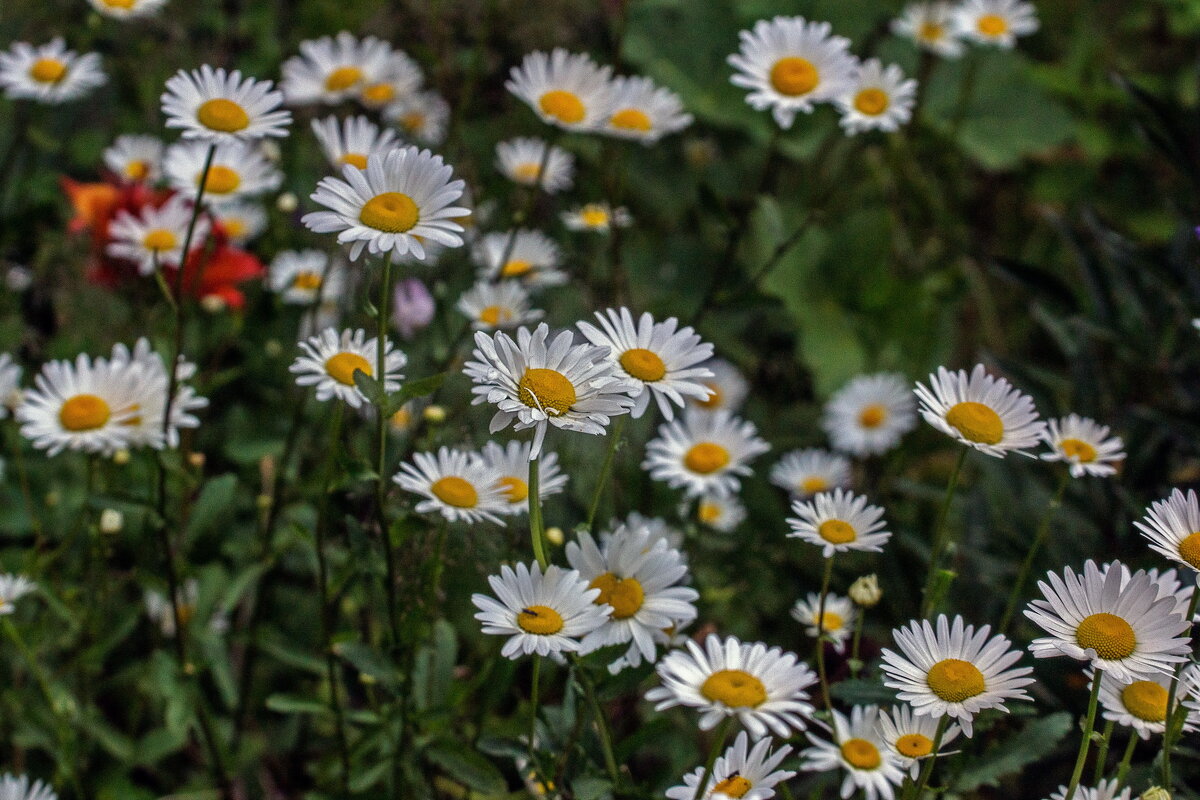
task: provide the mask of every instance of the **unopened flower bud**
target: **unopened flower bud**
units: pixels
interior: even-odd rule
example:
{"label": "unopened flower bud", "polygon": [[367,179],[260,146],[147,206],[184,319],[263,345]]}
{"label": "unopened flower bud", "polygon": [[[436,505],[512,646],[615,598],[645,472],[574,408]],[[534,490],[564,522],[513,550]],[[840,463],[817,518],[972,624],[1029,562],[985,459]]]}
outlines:
{"label": "unopened flower bud", "polygon": [[293,192],[286,192],[281,194],[277,197],[276,204],[279,211],[283,213],[290,213],[295,211],[298,206],[298,198]]}
{"label": "unopened flower bud", "polygon": [[202,469],[206,462],[206,457],[204,453],[200,452],[192,452],[188,454],[188,462],[190,466],[196,469]]}
{"label": "unopened flower bud", "polygon": [[393,308],[392,323],[405,339],[411,339],[416,333],[429,325],[435,317],[436,306],[433,298],[423,282],[416,278],[409,278],[402,281],[396,286],[393,299]]}
{"label": "unopened flower bud", "polygon": [[131,459],[131,454],[129,450],[121,448],[115,451],[112,457],[114,464],[121,466],[128,464]]}
{"label": "unopened flower bud", "polygon": [[433,424],[441,424],[447,419],[447,413],[444,407],[439,405],[430,405],[423,410],[423,416],[426,422]]}
{"label": "unopened flower bud", "polygon": [[545,529],[545,538],[552,544],[556,546],[562,546],[564,539],[564,531],[559,527],[556,526]]}
{"label": "unopened flower bud", "polygon": [[850,587],[848,593],[853,602],[862,608],[871,608],[878,604],[882,598],[882,594],[876,574],[870,574],[858,578]]}
{"label": "unopened flower bud", "polygon": [[264,352],[271,358],[277,358],[283,354],[283,346],[277,339],[269,339],[264,344]]}
{"label": "unopened flower bud", "polygon": [[27,268],[20,266],[14,266],[9,268],[5,276],[5,282],[8,289],[16,293],[24,292],[32,285],[33,279],[33,273]]}
{"label": "unopened flower bud", "polygon": [[109,508],[102,511],[99,520],[99,529],[101,533],[109,535],[119,533],[123,528],[124,521],[123,514],[118,510]]}
{"label": "unopened flower bud", "polygon": [[1172,800],[1172,795],[1167,789],[1157,786],[1151,786],[1140,796],[1140,800]]}
{"label": "unopened flower bud", "polygon": [[282,156],[282,152],[280,147],[275,141],[268,139],[263,139],[259,145],[260,150],[267,159],[274,162],[278,162]]}

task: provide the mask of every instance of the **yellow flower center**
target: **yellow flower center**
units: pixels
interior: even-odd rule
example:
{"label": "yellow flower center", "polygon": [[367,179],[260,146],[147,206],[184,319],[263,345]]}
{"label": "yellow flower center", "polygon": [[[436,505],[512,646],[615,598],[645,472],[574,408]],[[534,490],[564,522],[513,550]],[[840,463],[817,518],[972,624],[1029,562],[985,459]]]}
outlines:
{"label": "yellow flower center", "polygon": [[104,6],[110,8],[126,10],[133,8],[136,1],[137,0],[102,0]]}
{"label": "yellow flower center", "polygon": [[[195,614],[195,608],[193,605],[186,603],[181,603],[179,606],[179,615],[180,621],[185,627],[189,623]],[[168,614],[172,613],[168,607]]]}
{"label": "yellow flower center", "polygon": [[365,225],[374,229],[391,233],[401,233],[412,229],[419,222],[419,209],[413,200],[407,195],[397,192],[385,192],[373,197],[364,204],[359,215],[360,221]]}
{"label": "yellow flower center", "polygon": [[196,118],[201,124],[210,129],[222,132],[231,133],[245,129],[250,123],[250,119],[246,111],[236,102],[223,98],[214,98],[201,104],[196,111]]}
{"label": "yellow flower center", "polygon": [[395,88],[391,85],[387,83],[378,83],[364,88],[362,92],[362,98],[365,103],[375,106],[384,105],[394,99],[395,95]]}
{"label": "yellow flower center", "polygon": [[[842,616],[834,612],[827,610],[822,617],[818,618],[818,615],[814,613],[812,623],[826,632],[835,631],[839,630],[843,626],[844,620]],[[823,620],[823,624],[818,625],[818,619]]]}
{"label": "yellow flower center", "polygon": [[599,589],[600,593],[594,602],[598,605],[607,604],[613,607],[612,617],[616,619],[626,619],[635,615],[644,602],[644,591],[639,581],[632,577],[622,579],[609,571],[597,577],[589,584],[589,588]]}
{"label": "yellow flower center", "polygon": [[361,81],[363,77],[362,70],[355,66],[344,66],[335,69],[327,75],[325,82],[325,86],[326,90],[331,92],[342,91],[350,88]]}
{"label": "yellow flower center", "polygon": [[945,29],[943,25],[933,22],[926,21],[921,23],[917,32],[917,38],[929,42],[937,42],[942,40],[945,35]]}
{"label": "yellow flower center", "polygon": [[879,404],[872,404],[863,408],[859,414],[859,422],[862,427],[870,429],[876,428],[885,422],[888,414],[886,406]]}
{"label": "yellow flower center", "polygon": [[535,605],[523,609],[517,615],[517,625],[526,632],[537,635],[554,635],[563,629],[564,623],[560,614],[552,608],[540,605]]}
{"label": "yellow flower center", "polygon": [[232,238],[236,239],[246,234],[248,228],[243,219],[234,217],[228,217],[221,220],[221,224],[228,236]]}
{"label": "yellow flower center", "polygon": [[504,264],[501,270],[502,277],[517,277],[522,276],[529,272],[533,267],[532,261],[515,259]]}
{"label": "yellow flower center", "polygon": [[594,228],[606,227],[609,223],[609,213],[603,206],[596,204],[589,204],[582,208],[579,215],[582,221],[586,226]]}
{"label": "yellow flower center", "polygon": [[691,447],[684,456],[683,463],[686,468],[693,472],[706,475],[716,472],[726,466],[730,461],[730,456],[727,449],[718,444],[710,442],[699,442]]}
{"label": "yellow flower center", "polygon": [[881,89],[872,87],[859,91],[854,98],[854,106],[857,111],[868,116],[878,116],[887,110],[890,104],[889,95]]}
{"label": "yellow flower center", "polygon": [[754,708],[765,702],[767,698],[766,690],[761,680],[745,671],[725,669],[715,672],[706,679],[700,689],[701,694],[710,701],[722,703],[731,708]]}
{"label": "yellow flower center", "polygon": [[314,291],[320,288],[322,283],[322,279],[320,275],[314,272],[308,271],[303,271],[296,275],[291,286],[296,289],[307,291]]}
{"label": "yellow flower center", "polygon": [[609,120],[612,127],[626,130],[649,131],[653,128],[651,118],[644,112],[635,108],[627,108],[615,112]]}
{"label": "yellow flower center", "polygon": [[540,164],[535,162],[528,162],[517,165],[513,168],[513,175],[518,180],[530,183],[536,182],[540,174]]}
{"label": "yellow flower center", "polygon": [[966,401],[952,406],[946,414],[945,419],[952,426],[966,439],[973,442],[992,445],[999,443],[1004,437],[1004,427],[1000,417],[993,409],[981,403]]}
{"label": "yellow flower center", "polygon": [[[228,194],[237,190],[241,182],[240,175],[235,169],[221,165],[212,165],[209,170],[204,186],[206,192],[212,194]],[[199,184],[203,174],[198,172],[194,181]]]}
{"label": "yellow flower center", "polygon": [[978,18],[976,25],[978,32],[986,36],[1000,36],[1006,33],[1009,28],[1008,21],[1002,16],[995,14],[985,14]]}
{"label": "yellow flower center", "polygon": [[1094,649],[1101,658],[1107,660],[1120,660],[1130,656],[1136,651],[1137,641],[1133,627],[1124,619],[1116,615],[1104,612],[1089,615],[1081,621],[1076,631],[1076,639],[1079,646],[1086,649]]}
{"label": "yellow flower center", "polygon": [[474,508],[478,502],[478,495],[476,489],[469,481],[457,476],[446,476],[436,481],[431,485],[430,490],[438,499],[448,505],[459,508]]}
{"label": "yellow flower center", "polygon": [[1077,460],[1082,463],[1088,463],[1092,462],[1096,459],[1097,453],[1094,447],[1090,444],[1078,439],[1069,438],[1060,441],[1059,446],[1062,452],[1066,457]]}
{"label": "yellow flower center", "polygon": [[71,397],[64,402],[59,413],[59,421],[65,430],[77,432],[93,430],[103,427],[108,421],[111,415],[110,407],[103,398],[90,394],[79,394]]}
{"label": "yellow flower center", "polygon": [[959,703],[985,692],[986,686],[983,674],[975,665],[965,660],[950,658],[938,662],[931,667],[927,674],[926,681],[930,689],[944,702]]}
{"label": "yellow flower center", "polygon": [[339,162],[344,165],[347,164],[352,165],[361,170],[367,169],[368,158],[366,155],[358,153],[346,153],[340,157]]}
{"label": "yellow flower center", "polygon": [[157,252],[171,249],[177,246],[177,239],[174,233],[165,229],[155,229],[146,233],[143,239],[143,245],[146,249]]}
{"label": "yellow flower center", "polygon": [[770,73],[770,81],[775,90],[786,96],[798,96],[806,94],[815,89],[820,80],[819,72],[812,62],[800,57],[785,57],[776,62]]}
{"label": "yellow flower center", "polygon": [[518,384],[518,397],[521,402],[532,408],[540,408],[551,416],[558,416],[566,413],[576,401],[577,397],[574,385],[561,373],[553,369],[537,368],[528,368]]}
{"label": "yellow flower center", "polygon": [[407,408],[401,408],[392,414],[389,420],[390,425],[397,430],[406,430],[412,421],[412,414]]}
{"label": "yellow flower center", "polygon": [[723,795],[734,798],[742,798],[752,787],[752,783],[737,773],[734,774],[715,784],[710,791],[710,795]]}
{"label": "yellow flower center", "polygon": [[800,487],[803,493],[810,495],[825,491],[829,488],[829,483],[823,476],[810,476],[803,479],[800,483]]}
{"label": "yellow flower center", "polygon": [[719,386],[713,383],[706,383],[705,386],[710,392],[708,398],[696,401],[699,406],[706,408],[715,408],[720,407],[723,399],[723,394]]}
{"label": "yellow flower center", "polygon": [[581,99],[574,93],[564,90],[552,90],[542,95],[539,100],[539,107],[544,114],[567,124],[575,124],[580,122],[585,118],[586,110]]}
{"label": "yellow flower center", "polygon": [[841,744],[841,753],[846,762],[856,769],[871,770],[878,768],[882,760],[878,749],[869,741],[859,738],[852,738]]}
{"label": "yellow flower center", "polygon": [[479,320],[484,323],[490,326],[496,326],[503,322],[509,322],[513,317],[513,313],[510,309],[497,305],[493,305],[485,308],[479,312]]}
{"label": "yellow flower center", "polygon": [[855,541],[857,537],[856,529],[845,521],[837,519],[830,519],[821,523],[818,528],[818,534],[825,540],[833,544],[846,544]]}
{"label": "yellow flower center", "polygon": [[1196,569],[1200,571],[1200,532],[1193,532],[1185,538],[1179,544],[1179,553],[1181,558]]}
{"label": "yellow flower center", "polygon": [[909,758],[920,758],[929,755],[933,749],[933,744],[932,740],[920,733],[905,734],[898,738],[895,743],[896,750],[902,755]]}
{"label": "yellow flower center", "polygon": [[645,382],[655,382],[660,380],[666,375],[666,367],[660,356],[651,350],[640,348],[635,348],[625,351],[619,358],[619,362],[622,367],[630,376]]}
{"label": "yellow flower center", "polygon": [[707,502],[701,502],[697,510],[697,515],[700,521],[707,524],[711,524],[719,519],[721,515],[721,508],[717,503]]}
{"label": "yellow flower center", "polygon": [[142,160],[131,160],[125,166],[123,171],[126,178],[135,181],[140,181],[145,179],[148,175],[150,171],[150,167],[148,163]]}
{"label": "yellow flower center", "polygon": [[518,503],[525,500],[529,495],[528,485],[525,480],[514,476],[507,476],[499,479],[498,484],[503,487],[503,491],[509,503]]}
{"label": "yellow flower center", "polygon": [[339,352],[325,362],[325,370],[335,380],[344,385],[351,386],[355,385],[353,376],[356,371],[361,371],[369,377],[373,375],[373,370],[369,362],[359,354],[351,352]]}
{"label": "yellow flower center", "polygon": [[426,119],[425,115],[419,112],[409,112],[402,115],[399,120],[402,126],[408,131],[412,132],[421,130],[425,125]]}
{"label": "yellow flower center", "polygon": [[1127,711],[1135,717],[1145,722],[1160,723],[1166,719],[1168,693],[1166,689],[1154,681],[1144,680],[1135,681],[1124,688],[1121,693],[1121,700]]}
{"label": "yellow flower center", "polygon": [[51,58],[41,58],[34,62],[29,69],[29,75],[35,80],[42,83],[57,83],[65,78],[67,71],[67,65],[62,61]]}

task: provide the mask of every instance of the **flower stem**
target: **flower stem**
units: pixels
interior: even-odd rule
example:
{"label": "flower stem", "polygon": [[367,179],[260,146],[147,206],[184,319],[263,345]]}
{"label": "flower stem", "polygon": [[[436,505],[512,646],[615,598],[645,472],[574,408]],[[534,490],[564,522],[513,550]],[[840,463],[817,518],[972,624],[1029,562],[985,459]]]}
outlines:
{"label": "flower stem", "polygon": [[390,250],[383,263],[379,300],[377,306],[377,347],[374,379],[378,382],[380,393],[376,448],[376,480],[375,503],[380,537],[385,557],[387,610],[393,648],[399,647],[401,636],[396,588],[398,576],[386,511],[388,414],[385,401],[387,396],[386,357],[387,335],[391,309],[392,255]]}
{"label": "flower stem", "polygon": [[1004,613],[998,627],[998,633],[1007,633],[1009,627],[1037,556],[1047,537],[1051,521],[1061,504],[1070,475],[1069,470],[1064,469],[1062,473],[1055,493],[1050,501],[1041,518],[1034,538],[1027,552],[1010,594]]}
{"label": "flower stem", "polygon": [[610,779],[614,787],[619,786],[621,777],[614,754],[611,732],[596,695],[594,683],[583,667],[579,664],[578,659],[573,656],[572,661],[576,667],[576,673],[584,690],[586,700],[596,723],[606,768]]}
{"label": "flower stem", "polygon": [[827,710],[832,710],[825,660],[825,628],[824,623],[826,600],[831,580],[835,554],[826,559],[819,599],[817,625],[818,631],[815,648],[815,656],[822,693],[823,700]]}
{"label": "flower stem", "polygon": [[705,764],[704,772],[693,796],[693,800],[698,800],[706,796],[706,792],[712,773],[715,762],[722,751],[736,718],[731,716],[725,718],[719,726]]}
{"label": "flower stem", "polygon": [[1107,758],[1111,740],[1115,726],[1115,720],[1107,720],[1105,723],[1095,762],[1092,783],[1094,785],[1098,784],[1104,775]]}
{"label": "flower stem", "polygon": [[607,451],[598,476],[589,507],[589,511],[586,523],[586,527],[589,532],[593,529],[604,487],[607,483],[616,451],[622,439],[627,416],[623,415],[614,422]]}
{"label": "flower stem", "polygon": [[1097,711],[1099,692],[1103,676],[1102,670],[1096,669],[1093,676],[1089,702],[1079,750],[1070,782],[1064,794],[1064,800],[1073,800],[1081,779],[1089,750]]}
{"label": "flower stem", "polygon": [[[1175,668],[1170,685],[1168,690],[1163,745],[1162,772],[1162,785],[1169,790],[1172,785],[1170,756],[1180,734],[1188,712],[1182,704],[1175,706],[1175,701],[1181,672],[1191,661],[1178,663]],[[1186,618],[1189,635],[1194,627],[1193,623],[1197,610],[1197,605],[1200,600],[1200,587],[1194,582]]]}
{"label": "flower stem", "polygon": [[539,458],[529,460],[528,484],[529,496],[528,495],[530,532],[532,546],[535,557],[541,569],[545,571],[550,564],[545,552],[545,542],[540,493],[539,464]]}
{"label": "flower stem", "polygon": [[962,446],[948,482],[946,491],[935,524],[928,576],[924,592],[923,617],[929,617],[935,610],[940,598],[934,596],[941,559],[948,543],[947,522],[949,511],[968,449]]}
{"label": "flower stem", "polygon": [[1137,734],[1131,730],[1128,742],[1116,774],[1116,779],[1118,786],[1123,785],[1127,774],[1131,766],[1132,760],[1138,739]]}
{"label": "flower stem", "polygon": [[[917,780],[913,785],[911,795],[912,800],[920,800],[924,793],[933,771],[938,756],[941,743],[950,722],[950,717],[944,716],[939,720],[930,754],[925,760]],[[904,797],[910,797],[907,792]]]}
{"label": "flower stem", "polygon": [[855,678],[861,670],[863,665],[860,659],[860,644],[865,621],[865,608],[860,607],[858,613],[853,634],[850,663],[851,674]]}

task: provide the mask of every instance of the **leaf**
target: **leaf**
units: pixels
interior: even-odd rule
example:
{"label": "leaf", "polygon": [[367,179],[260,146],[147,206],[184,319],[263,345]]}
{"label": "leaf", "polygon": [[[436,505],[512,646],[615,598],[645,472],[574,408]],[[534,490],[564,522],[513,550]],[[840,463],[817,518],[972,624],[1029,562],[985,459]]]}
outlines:
{"label": "leaf", "polygon": [[1068,733],[1072,726],[1072,715],[1067,712],[1057,712],[1046,717],[1037,719],[988,750],[982,756],[974,758],[959,777],[954,789],[959,792],[967,792],[984,785],[997,786],[1001,777],[1014,773],[1044,757],[1054,749]]}
{"label": "leaf", "polygon": [[273,711],[286,714],[324,714],[329,712],[328,706],[318,701],[283,693],[276,693],[266,699],[266,707]]}
{"label": "leaf", "polygon": [[350,663],[363,675],[388,688],[395,688],[399,682],[399,677],[395,669],[384,656],[368,644],[361,642],[345,642],[337,645],[335,651],[338,655]]}
{"label": "leaf", "polygon": [[877,682],[863,679],[848,679],[833,685],[830,690],[833,696],[851,705],[888,705],[897,703],[894,691]]}
{"label": "leaf", "polygon": [[187,527],[187,537],[194,538],[216,530],[233,517],[238,483],[235,473],[221,475],[206,482],[192,508]]}
{"label": "leaf", "polygon": [[389,396],[385,410],[388,415],[392,414],[399,410],[403,405],[411,400],[432,394],[439,389],[449,373],[437,373],[437,374],[418,379],[408,381],[403,384],[400,391]]}
{"label": "leaf", "polygon": [[483,794],[492,795],[505,793],[507,784],[502,774],[485,756],[473,749],[454,741],[443,739],[432,744],[425,752],[426,758],[452,778]]}

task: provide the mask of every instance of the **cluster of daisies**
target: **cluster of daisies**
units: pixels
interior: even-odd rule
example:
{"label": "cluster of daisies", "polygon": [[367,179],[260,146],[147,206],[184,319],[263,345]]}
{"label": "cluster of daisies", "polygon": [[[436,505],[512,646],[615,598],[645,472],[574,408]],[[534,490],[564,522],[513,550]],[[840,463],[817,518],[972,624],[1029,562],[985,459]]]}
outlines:
{"label": "cluster of daisies", "polygon": [[966,42],[1005,48],[1013,48],[1018,38],[1034,33],[1039,28],[1035,6],[1020,0],[963,0],[957,3],[936,0],[932,2],[917,2],[908,4],[890,28],[896,34],[910,39],[921,49],[944,58],[958,58],[963,54]]}

